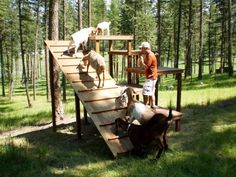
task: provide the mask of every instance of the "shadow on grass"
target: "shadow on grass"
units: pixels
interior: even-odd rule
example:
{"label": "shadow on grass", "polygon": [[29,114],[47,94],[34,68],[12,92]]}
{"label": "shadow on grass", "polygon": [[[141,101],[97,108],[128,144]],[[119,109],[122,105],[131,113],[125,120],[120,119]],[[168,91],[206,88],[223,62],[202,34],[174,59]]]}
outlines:
{"label": "shadow on grass", "polygon": [[13,104],[13,102],[8,100],[7,98],[0,97],[0,104],[1,102],[0,109],[0,113],[4,113],[13,111],[14,109],[9,105]]}
{"label": "shadow on grass", "polygon": [[[0,168],[3,167],[1,170],[1,176],[52,176],[56,175],[60,176],[60,173],[65,170],[94,163],[101,161],[107,160],[112,158],[112,155],[108,148],[102,139],[93,125],[84,126],[82,138],[78,141],[76,133],[74,128],[75,124],[64,125],[58,126],[58,131],[53,133],[52,127],[44,130],[32,132],[20,135],[16,138],[22,138],[26,140],[29,145],[25,149],[17,146],[12,143],[6,147],[8,149],[6,153],[0,154],[0,159],[4,159],[0,163]],[[11,164],[11,168],[3,168],[7,166],[3,164]],[[18,164],[21,158],[23,163]],[[12,167],[15,170],[11,170]]]}
{"label": "shadow on grass", "polygon": [[[169,131],[169,145],[172,151],[164,154],[159,161],[152,161],[154,154],[149,154],[148,158],[141,159],[131,156],[127,156],[114,160],[110,151],[106,144],[93,125],[82,126],[82,139],[78,141],[75,132],[74,124],[59,127],[57,132],[53,132],[51,128],[44,130],[24,134],[18,137],[26,140],[29,145],[25,148],[13,145],[9,150],[0,156],[1,162],[0,166],[3,176],[66,176],[70,177],[79,176],[95,176],[99,177],[106,176],[184,176],[205,176],[207,177],[236,176],[235,168],[236,164],[236,117],[236,96],[234,98],[218,102],[205,106],[191,105],[183,109],[184,115],[181,132]],[[7,168],[5,164],[9,164],[12,166]],[[16,163],[22,160],[21,164]],[[13,152],[10,151],[13,147]]]}
{"label": "shadow on grass", "polygon": [[[1,132],[2,131],[9,130],[16,127],[27,126],[34,126],[39,124],[40,123],[45,122],[49,122],[49,119],[51,122],[51,112],[49,111],[43,111],[30,114],[27,114],[27,108],[25,114],[19,114],[17,115],[15,114],[11,116],[12,115],[2,117],[0,120],[0,127],[4,127],[6,129],[4,130],[0,130],[0,134]],[[11,110],[4,110],[9,112]]]}

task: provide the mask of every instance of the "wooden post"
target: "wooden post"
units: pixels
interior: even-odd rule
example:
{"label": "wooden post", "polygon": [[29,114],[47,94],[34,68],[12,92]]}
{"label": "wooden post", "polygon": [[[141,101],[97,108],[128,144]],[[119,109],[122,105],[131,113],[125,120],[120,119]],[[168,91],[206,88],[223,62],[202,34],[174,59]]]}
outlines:
{"label": "wooden post", "polygon": [[[139,85],[139,75],[140,74],[136,73],[136,84]],[[135,56],[136,62],[136,66],[140,66],[139,65],[138,61],[139,57],[138,55]]]}
{"label": "wooden post", "polygon": [[52,116],[52,118],[53,131],[56,131],[56,118],[55,103],[55,94],[54,89],[55,91],[54,80],[54,76],[53,67],[55,60],[54,62],[54,58],[52,54],[51,53],[50,51],[49,53],[49,65],[50,79],[51,99]]}
{"label": "wooden post", "polygon": [[[128,68],[131,68],[132,66],[132,57],[131,53],[132,49],[131,40],[128,40],[127,48],[128,60]],[[127,75],[128,79],[127,77],[128,83],[129,84],[131,84],[131,74],[129,71]]]}
{"label": "wooden post", "polygon": [[88,120],[87,111],[84,105],[84,116],[85,124],[87,125],[88,124]]}
{"label": "wooden post", "polygon": [[95,51],[98,53],[100,53],[100,49],[99,40],[96,40],[95,43]]}
{"label": "wooden post", "polygon": [[77,135],[78,139],[81,139],[81,122],[80,107],[80,101],[76,93],[74,93],[75,97],[75,102],[76,116],[76,121]]}
{"label": "wooden post", "polygon": [[112,78],[113,76],[113,57],[111,53],[110,55],[110,51],[112,51],[113,44],[112,40],[109,40],[109,72]]}
{"label": "wooden post", "polygon": [[177,76],[177,105],[176,103],[177,107],[176,110],[180,112],[181,110],[181,96],[182,82],[182,73],[178,73]]}
{"label": "wooden post", "polygon": [[[176,110],[180,112],[181,110],[181,97],[182,81],[182,73],[178,73],[176,76],[177,80],[177,97]],[[178,119],[180,120],[176,120],[175,123],[175,131],[180,131],[180,121],[182,120]]]}
{"label": "wooden post", "polygon": [[159,87],[158,86],[160,77],[159,75],[156,83],[156,84],[155,88],[156,86],[155,94],[155,105],[159,106],[158,105],[158,95]]}

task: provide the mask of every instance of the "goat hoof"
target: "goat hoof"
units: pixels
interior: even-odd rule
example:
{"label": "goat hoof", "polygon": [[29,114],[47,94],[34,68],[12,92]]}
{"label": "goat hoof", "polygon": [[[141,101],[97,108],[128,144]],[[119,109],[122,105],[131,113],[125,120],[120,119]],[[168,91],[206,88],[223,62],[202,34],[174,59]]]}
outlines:
{"label": "goat hoof", "polygon": [[172,152],[173,150],[169,148],[165,148],[165,151],[168,152]]}

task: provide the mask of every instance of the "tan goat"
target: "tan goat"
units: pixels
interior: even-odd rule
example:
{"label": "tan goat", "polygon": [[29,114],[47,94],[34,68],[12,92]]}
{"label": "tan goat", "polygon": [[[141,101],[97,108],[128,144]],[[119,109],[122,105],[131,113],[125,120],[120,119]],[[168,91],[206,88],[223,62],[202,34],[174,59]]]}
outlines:
{"label": "tan goat", "polygon": [[101,78],[100,76],[102,72],[103,74],[103,80],[102,87],[104,87],[105,73],[104,75],[105,69],[105,59],[98,53],[92,50],[86,54],[83,58],[82,61],[85,67],[86,65],[87,67],[87,74],[88,72],[89,67],[91,64],[91,67],[95,69],[99,80],[99,83],[97,87],[100,88],[101,82]]}

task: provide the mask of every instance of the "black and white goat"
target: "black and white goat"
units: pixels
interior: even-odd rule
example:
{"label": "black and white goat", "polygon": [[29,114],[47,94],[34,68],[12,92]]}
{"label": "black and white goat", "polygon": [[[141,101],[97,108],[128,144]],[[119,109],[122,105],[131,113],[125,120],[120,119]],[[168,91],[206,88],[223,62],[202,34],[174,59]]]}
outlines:
{"label": "black and white goat", "polygon": [[121,100],[124,102],[123,100],[127,100],[123,98],[127,96],[128,99],[127,106],[126,116],[130,117],[130,123],[134,121],[134,120],[138,120],[140,124],[144,124],[152,118],[155,113],[152,109],[149,108],[141,102],[134,99],[134,94],[136,94],[136,93],[133,88],[129,87],[127,87],[123,92],[116,100]]}

